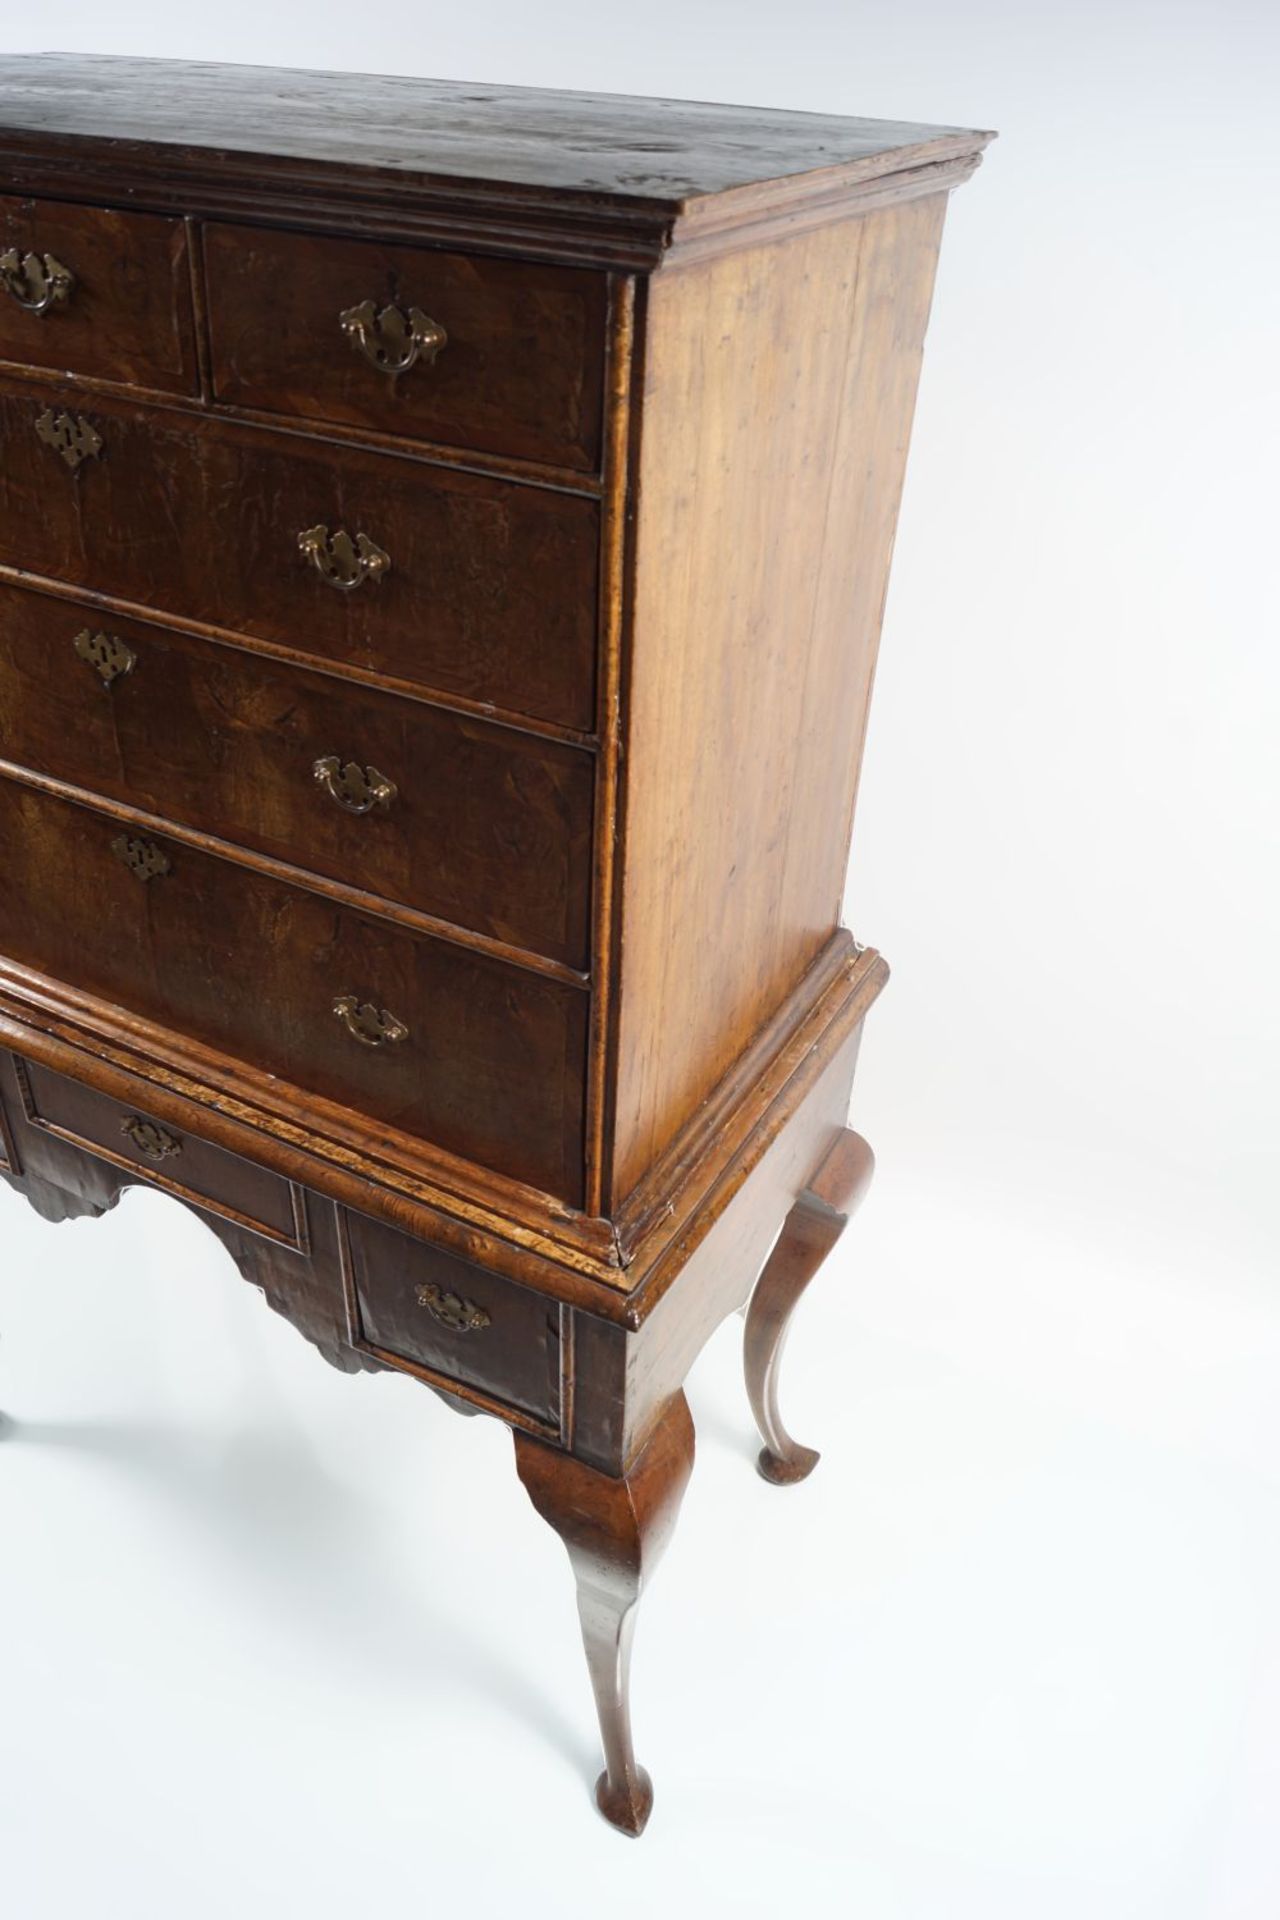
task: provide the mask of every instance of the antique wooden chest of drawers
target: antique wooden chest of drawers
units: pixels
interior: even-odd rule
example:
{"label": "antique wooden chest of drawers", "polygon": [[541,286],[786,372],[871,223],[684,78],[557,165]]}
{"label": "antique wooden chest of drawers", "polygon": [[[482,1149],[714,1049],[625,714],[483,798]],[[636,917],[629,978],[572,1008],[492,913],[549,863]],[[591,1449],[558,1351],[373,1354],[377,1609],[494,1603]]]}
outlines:
{"label": "antique wooden chest of drawers", "polygon": [[871,121],[396,80],[44,55],[0,61],[0,1171],[50,1219],[100,1212],[141,1181],[195,1206],[271,1302],[341,1368],[397,1369],[513,1427],[520,1478],[570,1551],[606,1757],[597,1802],[620,1829],[641,1830],[652,1793],[631,1749],[627,1678],[634,1607],[678,1506],[694,1453],[684,1374],[710,1331],[747,1300],[745,1374],[771,1480],[798,1480],[816,1460],[780,1423],[775,1375],[788,1317],[870,1175],[870,1152],[844,1125],[862,1022],[887,970],[838,924],[857,777],[919,362],[947,193],[976,167],[987,134]]}

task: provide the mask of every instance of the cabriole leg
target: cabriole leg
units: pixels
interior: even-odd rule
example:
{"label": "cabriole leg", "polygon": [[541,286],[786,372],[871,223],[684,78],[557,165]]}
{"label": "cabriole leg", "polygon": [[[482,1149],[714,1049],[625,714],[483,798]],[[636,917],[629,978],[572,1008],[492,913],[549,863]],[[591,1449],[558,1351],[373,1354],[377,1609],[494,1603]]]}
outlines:
{"label": "cabriole leg", "polygon": [[608,1821],[631,1836],[642,1832],[652,1807],[653,1785],[634,1757],[630,1719],[629,1670],[636,1611],[643,1587],[669,1538],[694,1461],[694,1431],[685,1396],[679,1392],[669,1403],[655,1431],[625,1476],[617,1479],[524,1434],[515,1434],[517,1469],[536,1509],[563,1539],[575,1574],[581,1630],[598,1711],[606,1767],[596,1786],[597,1806]]}
{"label": "cabriole leg", "polygon": [[793,1206],[777,1242],[757,1282],[747,1313],[744,1340],[744,1372],[752,1411],[765,1444],[758,1457],[759,1472],[774,1484],[792,1484],[808,1476],[820,1457],[817,1451],[794,1442],[783,1424],[778,1407],[778,1372],[791,1317],[799,1298],[839,1238],[867,1188],[874,1169],[874,1157],[865,1139],[846,1128]]}

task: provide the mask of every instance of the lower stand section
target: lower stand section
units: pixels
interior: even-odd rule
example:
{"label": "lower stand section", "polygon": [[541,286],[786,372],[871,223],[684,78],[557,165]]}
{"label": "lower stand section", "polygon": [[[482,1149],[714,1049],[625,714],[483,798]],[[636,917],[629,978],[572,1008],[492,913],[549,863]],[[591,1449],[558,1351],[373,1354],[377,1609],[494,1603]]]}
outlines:
{"label": "lower stand section", "polygon": [[636,1610],[644,1584],[669,1539],[692,1468],[695,1448],[694,1428],[683,1392],[669,1403],[653,1434],[626,1475],[616,1479],[524,1434],[515,1434],[517,1471],[537,1511],[562,1536],[577,1582],[580,1625],[599,1718],[606,1768],[596,1785],[597,1804],[605,1819],[633,1837],[643,1831],[652,1807],[653,1791],[649,1776],[635,1761],[631,1731],[629,1677]]}
{"label": "lower stand section", "polygon": [[[576,1306],[521,1322],[509,1282],[476,1271],[458,1294],[414,1283],[414,1266],[399,1277],[394,1261],[379,1282],[404,1318],[393,1321],[406,1341],[417,1339],[411,1305],[433,1314],[431,1384],[459,1411],[483,1410],[505,1418],[536,1378],[553,1358],[563,1393],[565,1355],[571,1362],[560,1442],[519,1429],[514,1436],[517,1470],[533,1504],[564,1541],[575,1576],[580,1627],[598,1714],[605,1766],[595,1791],[604,1819],[629,1836],[641,1834],[652,1810],[653,1785],[634,1753],[630,1704],[630,1663],[639,1600],[674,1526],[695,1456],[694,1429],[681,1383],[714,1326],[741,1302],[744,1279],[758,1265],[785,1208],[791,1208],[751,1296],[745,1330],[745,1384],[764,1443],[758,1465],[767,1479],[784,1484],[806,1477],[819,1456],[790,1438],[779,1413],[777,1380],[788,1324],[801,1294],[838,1238],[870,1179],[874,1161],[867,1143],[835,1122],[846,1109],[858,1037],[853,1028],[795,1113],[801,1141],[780,1134],[698,1239],[678,1247],[681,1265],[662,1288],[627,1321]],[[270,1237],[219,1201],[154,1178],[161,1187],[200,1210],[243,1274],[334,1364],[347,1370],[396,1364],[398,1353],[366,1348],[355,1317],[362,1270],[352,1266],[353,1215],[317,1191],[292,1187],[293,1239]],[[13,1184],[50,1222],[103,1214],[127,1185],[152,1183],[146,1168],[122,1165],[111,1128],[101,1148],[78,1144],[21,1098],[0,1117],[0,1183]],[[832,1138],[835,1143],[807,1179],[803,1170]],[[473,1349],[465,1342],[494,1333],[493,1344]],[[118,1110],[133,1127],[138,1117],[124,1104]]]}
{"label": "lower stand section", "polygon": [[874,1170],[874,1157],[866,1140],[847,1128],[794,1204],[771,1255],[758,1280],[748,1308],[744,1338],[744,1368],[747,1391],[756,1423],[765,1442],[756,1462],[763,1477],[777,1485],[793,1484],[807,1477],[820,1457],[817,1451],[793,1441],[782,1422],[778,1402],[778,1374],[791,1317],[799,1299],[840,1236],[867,1189]]}

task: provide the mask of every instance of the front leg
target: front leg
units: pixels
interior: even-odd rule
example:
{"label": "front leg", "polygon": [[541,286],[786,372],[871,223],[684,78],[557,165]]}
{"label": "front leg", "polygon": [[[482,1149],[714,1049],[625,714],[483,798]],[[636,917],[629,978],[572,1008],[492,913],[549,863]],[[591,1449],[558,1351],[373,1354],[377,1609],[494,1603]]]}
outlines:
{"label": "front leg", "polygon": [[744,1373],[752,1411],[765,1444],[757,1459],[761,1475],[775,1484],[792,1484],[808,1476],[820,1457],[816,1450],[796,1444],[783,1425],[778,1406],[778,1373],[790,1319],[799,1298],[835,1244],[867,1188],[874,1170],[874,1156],[865,1139],[846,1128],[794,1205],[757,1283],[747,1313],[744,1340]]}
{"label": "front leg", "polygon": [[630,1721],[629,1671],[636,1610],[644,1583],[669,1539],[694,1461],[694,1428],[682,1391],[670,1401],[649,1440],[625,1475],[617,1479],[523,1433],[515,1433],[517,1470],[534,1506],[563,1539],[575,1574],[582,1635],[597,1706],[606,1766],[596,1786],[597,1805],[606,1819],[630,1836],[642,1833],[652,1807],[653,1789],[648,1774],[635,1762]]}

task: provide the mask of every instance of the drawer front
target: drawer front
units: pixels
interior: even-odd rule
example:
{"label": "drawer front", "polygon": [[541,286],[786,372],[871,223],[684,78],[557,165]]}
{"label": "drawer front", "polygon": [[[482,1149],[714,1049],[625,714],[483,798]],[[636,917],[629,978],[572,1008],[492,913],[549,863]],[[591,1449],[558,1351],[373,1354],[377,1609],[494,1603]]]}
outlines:
{"label": "drawer front", "polygon": [[587,964],[593,760],[586,752],[142,623],[102,614],[47,596],[0,585],[0,757],[580,968]]}
{"label": "drawer front", "polygon": [[305,1212],[293,1186],[270,1171],[149,1116],[144,1108],[126,1105],[36,1063],[19,1059],[15,1066],[28,1124],[72,1145],[89,1150],[117,1166],[140,1172],[154,1185],[200,1204],[264,1236],[299,1250],[306,1250]]}
{"label": "drawer front", "polygon": [[577,1205],[581,1203],[588,994],[579,989],[402,929],[174,842],[138,835],[90,809],[0,779],[0,952],[249,1062],[260,1070]]}
{"label": "drawer front", "polygon": [[215,397],[243,407],[372,429],[443,444],[589,470],[600,462],[606,287],[603,274],[372,242],[212,224],[203,233]]}
{"label": "drawer front", "polygon": [[127,403],[0,387],[0,561],[20,568],[452,695],[586,730],[593,726],[598,507],[588,500],[347,448],[306,451],[300,442],[267,431]]}
{"label": "drawer front", "polygon": [[186,228],[180,219],[7,196],[0,203],[0,360],[179,393],[194,393],[198,386]]}
{"label": "drawer front", "polygon": [[558,1434],[561,1402],[561,1313],[556,1303],[365,1216],[350,1214],[346,1220],[357,1338],[380,1353],[472,1388],[500,1407],[517,1409]]}

